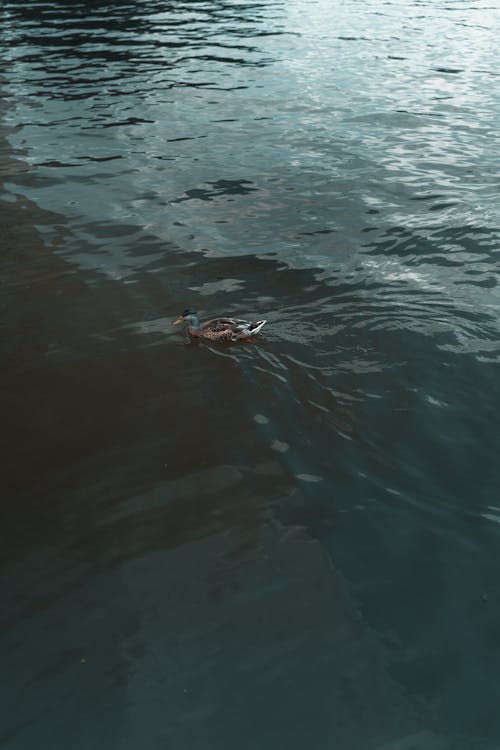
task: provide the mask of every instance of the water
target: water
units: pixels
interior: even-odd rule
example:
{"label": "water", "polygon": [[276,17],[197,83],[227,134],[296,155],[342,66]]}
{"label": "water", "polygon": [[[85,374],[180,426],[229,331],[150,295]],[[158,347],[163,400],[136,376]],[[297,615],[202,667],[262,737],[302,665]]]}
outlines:
{"label": "water", "polygon": [[[500,745],[499,699],[500,637],[498,450],[500,315],[499,116],[497,54],[500,14],[497,4],[486,1],[261,1],[5,2],[0,6],[2,309],[4,450],[1,637],[3,686],[0,746],[14,750],[33,748],[310,748],[353,750],[492,750]],[[188,305],[204,315],[231,314],[269,318],[265,334],[255,346],[186,345],[170,322]]]}

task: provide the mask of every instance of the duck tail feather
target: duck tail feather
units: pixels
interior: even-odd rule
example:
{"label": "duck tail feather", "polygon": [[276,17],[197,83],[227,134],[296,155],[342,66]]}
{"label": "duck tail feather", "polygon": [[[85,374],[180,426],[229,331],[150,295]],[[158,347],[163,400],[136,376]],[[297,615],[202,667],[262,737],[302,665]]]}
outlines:
{"label": "duck tail feather", "polygon": [[267,322],[267,320],[261,320],[251,324],[249,327],[249,331],[252,335],[256,335],[262,328]]}

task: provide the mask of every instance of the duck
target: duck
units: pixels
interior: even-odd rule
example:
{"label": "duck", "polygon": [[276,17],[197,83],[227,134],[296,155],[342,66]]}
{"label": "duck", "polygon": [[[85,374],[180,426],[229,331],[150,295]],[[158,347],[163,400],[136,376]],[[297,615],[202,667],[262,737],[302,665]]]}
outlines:
{"label": "duck", "polygon": [[253,339],[267,322],[267,320],[260,320],[256,322],[251,322],[246,320],[227,317],[220,317],[211,319],[203,323],[200,322],[197,312],[188,308],[173,322],[173,325],[183,325],[187,335],[191,338],[198,338],[208,340],[214,342],[234,342]]}

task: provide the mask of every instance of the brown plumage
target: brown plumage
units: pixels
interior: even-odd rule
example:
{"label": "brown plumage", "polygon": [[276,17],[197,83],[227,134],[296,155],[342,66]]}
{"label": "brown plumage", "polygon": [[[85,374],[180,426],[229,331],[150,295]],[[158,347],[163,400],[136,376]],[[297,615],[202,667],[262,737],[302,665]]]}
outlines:
{"label": "brown plumage", "polygon": [[174,325],[183,324],[185,330],[188,336],[192,338],[200,338],[216,342],[233,342],[246,340],[247,341],[252,340],[256,336],[267,321],[263,320],[252,322],[240,319],[224,317],[211,319],[204,323],[200,323],[197,312],[187,309],[174,323]]}

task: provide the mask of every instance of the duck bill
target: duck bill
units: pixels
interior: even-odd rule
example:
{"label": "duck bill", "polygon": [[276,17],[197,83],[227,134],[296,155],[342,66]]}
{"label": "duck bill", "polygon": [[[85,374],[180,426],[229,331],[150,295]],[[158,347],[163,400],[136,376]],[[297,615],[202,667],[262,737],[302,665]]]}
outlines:
{"label": "duck bill", "polygon": [[181,314],[174,322],[173,320],[173,325],[178,325],[182,323],[183,323],[183,317]]}

